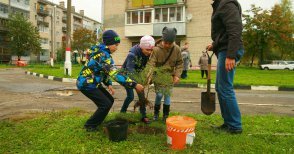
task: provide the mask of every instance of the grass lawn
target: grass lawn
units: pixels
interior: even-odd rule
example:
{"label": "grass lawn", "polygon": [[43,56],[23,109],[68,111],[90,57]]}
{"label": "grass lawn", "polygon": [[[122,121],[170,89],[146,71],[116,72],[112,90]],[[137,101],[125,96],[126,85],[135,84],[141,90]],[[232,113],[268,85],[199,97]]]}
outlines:
{"label": "grass lawn", "polygon": [[[239,67],[237,67],[235,75],[234,84],[237,85],[260,85],[275,86],[290,87],[294,87],[294,71],[284,70],[261,70],[257,68]],[[180,81],[183,83],[206,83],[206,79],[201,79],[201,74],[199,70],[195,70],[197,71],[189,71],[188,74],[188,78]],[[215,83],[216,71],[212,71],[212,83]]]}
{"label": "grass lawn", "polygon": [[[294,86],[294,71],[284,70],[261,70],[257,68],[242,67],[238,67],[236,71],[236,74],[234,84],[237,85],[261,85],[274,86],[289,87],[293,88]],[[50,75],[58,77],[65,77],[64,72],[63,64],[56,64],[53,68],[48,65],[42,65],[38,64],[40,65],[29,65],[25,68],[29,71],[47,75]],[[188,77],[187,79],[183,79],[182,78],[181,83],[206,83],[206,79],[201,79],[200,72],[200,70],[191,70],[193,71],[188,71]],[[77,78],[78,75],[82,67],[82,65],[73,65],[72,68],[72,77],[70,78]],[[215,83],[215,78],[216,72],[212,70],[212,83]],[[0,65],[0,69],[1,68],[9,67],[9,65]]]}
{"label": "grass lawn", "polygon": [[[153,123],[147,126],[140,123],[129,125],[129,132],[127,140],[122,142],[113,142],[109,141],[102,127],[98,132],[86,132],[83,128],[84,123],[91,114],[78,109],[72,109],[61,112],[51,112],[43,114],[38,114],[33,118],[5,121],[0,121],[0,153],[136,153],[172,153],[177,152],[170,149],[166,143],[166,137],[165,126],[161,121]],[[243,126],[244,130],[241,135],[232,135],[225,132],[213,129],[210,125],[221,125],[221,119],[219,115],[206,116],[202,115],[189,114],[188,116],[195,118],[197,121],[194,144],[181,152],[186,153],[294,153],[293,145],[294,139],[294,117],[268,115],[264,116],[243,116]],[[128,113],[125,117],[129,119],[139,119],[139,114]],[[118,113],[109,113],[107,120],[113,119]],[[159,130],[157,131],[139,131],[141,127],[147,130]]]}
{"label": "grass lawn", "polygon": [[0,64],[0,69],[11,68],[16,68],[18,66],[6,64]]}

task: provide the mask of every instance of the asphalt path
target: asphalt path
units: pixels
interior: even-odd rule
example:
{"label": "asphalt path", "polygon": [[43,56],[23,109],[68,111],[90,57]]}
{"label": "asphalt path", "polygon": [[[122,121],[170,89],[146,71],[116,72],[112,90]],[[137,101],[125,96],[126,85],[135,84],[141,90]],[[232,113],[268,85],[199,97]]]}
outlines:
{"label": "asphalt path", "polygon": [[[77,90],[74,83],[64,83],[60,82],[25,74],[25,70],[18,68],[14,68],[10,69],[0,69],[0,119],[4,119],[18,117],[25,115],[31,115],[37,112],[43,112],[60,110],[64,110],[72,108],[78,108],[89,111],[93,111],[97,108],[92,102]],[[264,91],[242,90],[236,90],[236,94],[240,109],[243,114],[273,114],[294,116],[294,91]],[[196,88],[188,88],[178,87],[173,89],[173,94],[171,100],[171,112],[188,113],[202,113],[200,108],[201,94],[206,89]],[[119,111],[125,97],[126,93],[123,87],[119,86],[114,86],[116,92],[114,93],[115,102],[112,108],[111,112],[115,111]],[[154,103],[155,96],[153,91],[151,90],[148,97],[150,101]],[[216,114],[220,114],[219,107],[217,101]],[[132,103],[128,109],[132,113],[134,103]],[[147,112],[152,113],[152,109],[147,109]]]}

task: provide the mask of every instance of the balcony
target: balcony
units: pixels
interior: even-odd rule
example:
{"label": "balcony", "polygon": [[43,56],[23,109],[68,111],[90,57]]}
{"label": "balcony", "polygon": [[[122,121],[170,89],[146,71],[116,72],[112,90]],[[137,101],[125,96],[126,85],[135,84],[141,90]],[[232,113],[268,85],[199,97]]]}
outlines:
{"label": "balcony", "polygon": [[7,22],[9,21],[5,19],[0,19],[0,30],[3,31],[7,31],[8,29]]}
{"label": "balcony", "polygon": [[179,1],[177,0],[154,0],[154,5],[162,5],[171,4],[175,4]]}
{"label": "balcony", "polygon": [[125,36],[128,37],[137,37],[146,35],[159,36],[159,37],[162,36],[162,30],[165,26],[170,27],[175,27],[177,30],[177,36],[185,36],[186,34],[186,23],[184,22],[176,22],[172,23],[161,23],[145,24],[127,25],[125,25]]}
{"label": "balcony", "polygon": [[185,36],[186,34],[186,23],[184,22],[174,22],[172,23],[154,23],[153,26],[153,36],[162,36],[162,30],[165,26],[168,27],[173,27],[177,29],[177,36]]}
{"label": "balcony", "polygon": [[0,4],[0,17],[2,18],[6,18],[6,20],[9,16],[8,10],[8,6]]}
{"label": "balcony", "polygon": [[13,7],[24,10],[29,11],[30,11],[30,5],[28,1],[24,1],[14,0],[10,0],[10,6]]}
{"label": "balcony", "polygon": [[[165,26],[169,27],[173,27],[177,29],[177,35],[184,36],[186,35],[185,9],[185,6],[182,4],[176,4],[178,5],[174,5],[167,7],[160,8],[162,7],[160,7],[152,9],[148,8],[146,9],[128,10],[126,11],[125,22],[125,36],[128,37],[136,37],[146,35],[161,36],[162,34],[162,30]],[[153,11],[154,13],[151,12]]]}
{"label": "balcony", "polygon": [[45,27],[49,27],[49,23],[44,21],[39,21],[41,20],[37,21],[37,25],[41,25],[41,24],[45,26]]}
{"label": "balcony", "polygon": [[48,43],[46,44],[41,44],[41,48],[43,49],[47,49],[47,51],[50,47]]}
{"label": "balcony", "polygon": [[183,4],[187,1],[185,0],[129,0],[128,4],[128,8],[130,9],[137,8],[144,8],[153,6],[164,5],[179,4]]}
{"label": "balcony", "polygon": [[62,31],[65,32],[67,31],[67,27],[62,27]]}
{"label": "balcony", "polygon": [[38,9],[37,12],[39,15],[44,16],[49,16],[49,11],[41,9]]}
{"label": "balcony", "polygon": [[77,26],[81,26],[82,27],[83,26],[82,22],[76,21],[75,20],[73,24]]}
{"label": "balcony", "polygon": [[62,17],[62,22],[67,22],[67,17]]}
{"label": "balcony", "polygon": [[153,24],[137,24],[135,25],[126,25],[125,28],[125,36],[128,37],[137,37],[147,35],[153,35]]}

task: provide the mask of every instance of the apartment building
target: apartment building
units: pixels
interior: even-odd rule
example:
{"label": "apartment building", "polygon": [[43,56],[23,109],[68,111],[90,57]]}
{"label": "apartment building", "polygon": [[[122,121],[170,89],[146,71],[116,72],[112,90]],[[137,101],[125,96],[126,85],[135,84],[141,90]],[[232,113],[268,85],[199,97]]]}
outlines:
{"label": "apartment building", "polygon": [[[9,38],[7,38],[7,34],[8,28],[5,23],[7,22],[9,13],[17,12],[21,12],[25,16],[39,29],[41,40],[41,44],[42,50],[39,57],[41,61],[47,61],[50,59],[51,53],[56,60],[56,53],[58,49],[65,45],[66,37],[66,32],[67,10],[63,1],[58,4],[56,4],[46,0],[0,0],[0,61],[6,62],[10,61],[11,55],[13,59],[14,57],[10,54],[10,50],[8,46],[9,42]],[[76,11],[74,6],[72,6],[72,10],[71,19],[72,22],[71,27],[71,35],[78,28],[83,27],[94,31],[102,25],[98,22],[84,15],[84,10]],[[27,59],[33,61],[37,61],[38,55],[28,55]]]}
{"label": "apartment building", "polygon": [[9,43],[10,39],[8,36],[8,29],[7,24],[9,13],[13,13],[17,12],[21,13],[24,17],[29,18],[30,12],[30,5],[29,0],[0,0],[0,61],[6,61],[4,62],[10,61],[10,54]]}
{"label": "apartment building", "polygon": [[211,43],[210,33],[211,25],[210,20],[212,12],[211,3],[213,1],[203,0],[120,0],[118,4],[116,0],[103,0],[103,25],[105,29],[112,29],[118,32],[122,39],[119,47],[119,51],[114,54],[113,56],[119,66],[122,64],[130,48],[139,42],[140,37],[144,35],[151,35],[156,39],[161,38],[163,26],[172,27],[177,28],[177,36],[176,43],[181,46],[187,41],[190,45],[191,58],[194,66],[198,63],[199,58],[208,43]]}

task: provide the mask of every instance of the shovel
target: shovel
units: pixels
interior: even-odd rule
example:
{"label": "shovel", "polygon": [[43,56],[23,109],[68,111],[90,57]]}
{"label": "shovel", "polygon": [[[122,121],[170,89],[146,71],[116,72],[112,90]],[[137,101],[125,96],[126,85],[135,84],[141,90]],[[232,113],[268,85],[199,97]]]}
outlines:
{"label": "shovel", "polygon": [[215,112],[215,93],[212,93],[211,90],[211,63],[212,57],[214,53],[210,56],[209,55],[207,51],[206,52],[206,53],[208,57],[208,68],[207,85],[207,91],[201,93],[201,109],[204,114],[209,115],[210,115]]}

